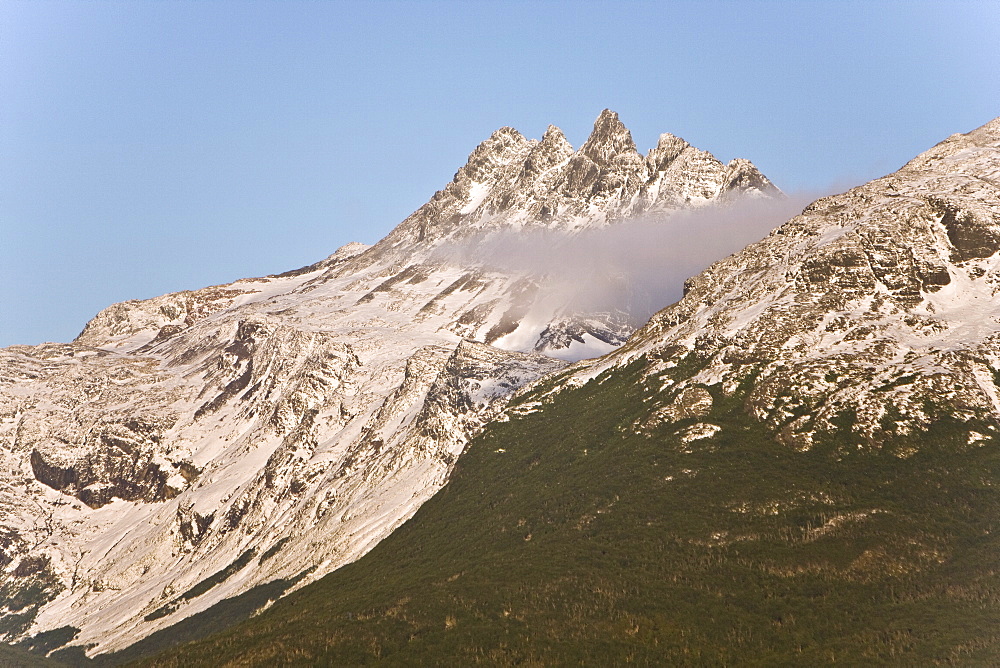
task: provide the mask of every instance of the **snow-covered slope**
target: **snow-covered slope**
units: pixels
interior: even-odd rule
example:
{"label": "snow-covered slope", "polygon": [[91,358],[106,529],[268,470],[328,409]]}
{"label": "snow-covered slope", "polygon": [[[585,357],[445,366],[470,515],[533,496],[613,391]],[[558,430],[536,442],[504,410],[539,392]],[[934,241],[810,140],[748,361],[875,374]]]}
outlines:
{"label": "snow-covered slope", "polygon": [[[658,314],[620,349],[602,359],[581,363],[567,382],[578,385],[608,369],[645,359],[647,376],[663,379],[663,392],[651,398],[652,414],[638,429],[650,429],[682,419],[707,415],[712,402],[710,387],[743,401],[746,411],[773,429],[775,436],[789,447],[804,451],[833,434],[844,455],[893,443],[899,457],[911,456],[904,437],[942,419],[955,420],[966,430],[969,448],[985,440],[982,429],[994,434],[1000,419],[1000,125],[999,118],[967,134],[955,134],[891,174],[841,194],[820,199],[758,243],[718,263],[687,282],[685,298]],[[696,425],[709,439],[719,426]],[[677,380],[676,367],[690,370]]]}
{"label": "snow-covered slope", "polygon": [[[721,162],[668,134],[643,158],[615,114],[605,111],[585,145],[575,153],[555,127],[537,142],[503,127],[476,149],[453,181],[373,248],[351,243],[320,263],[280,275],[111,306],[93,318],[75,342],[0,350],[0,602],[0,632],[10,639],[69,626],[91,654],[112,651],[233,595],[280,578],[283,588],[300,585],[360,556],[406,519],[442,485],[466,442],[519,387],[566,365],[558,359],[603,353],[622,343],[634,327],[626,313],[582,313],[545,297],[545,276],[455,260],[442,247],[512,230],[542,228],[570,232],[614,223],[632,215],[779,194],[748,161]],[[531,312],[531,331],[521,325]]]}

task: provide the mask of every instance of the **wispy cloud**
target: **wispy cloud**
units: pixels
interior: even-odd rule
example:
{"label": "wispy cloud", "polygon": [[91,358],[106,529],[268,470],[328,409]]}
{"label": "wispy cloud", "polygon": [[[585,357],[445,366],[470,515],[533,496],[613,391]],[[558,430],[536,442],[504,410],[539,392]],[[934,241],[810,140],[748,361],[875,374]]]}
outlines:
{"label": "wispy cloud", "polygon": [[541,229],[496,231],[441,248],[444,258],[509,272],[532,274],[539,277],[544,290],[542,301],[560,311],[587,313],[617,310],[625,312],[638,324],[681,297],[685,279],[698,273],[713,263],[764,237],[773,229],[795,215],[818,196],[801,194],[781,199],[744,198],[722,206],[712,206],[667,214],[643,215],[600,228],[571,233]]}

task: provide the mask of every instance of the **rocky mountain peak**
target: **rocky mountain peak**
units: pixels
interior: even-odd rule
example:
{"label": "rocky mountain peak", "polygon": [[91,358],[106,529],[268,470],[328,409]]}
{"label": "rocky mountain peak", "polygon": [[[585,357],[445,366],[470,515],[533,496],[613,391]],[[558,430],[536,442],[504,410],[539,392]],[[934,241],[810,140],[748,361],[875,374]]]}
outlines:
{"label": "rocky mountain peak", "polygon": [[572,147],[566,139],[564,134],[560,128],[552,124],[549,124],[541,140],[544,143],[550,143],[555,142],[560,144],[564,144],[572,150]]}
{"label": "rocky mountain peak", "polygon": [[726,166],[724,174],[723,189],[727,192],[743,192],[752,191],[776,193],[777,189],[769,179],[765,176],[748,160],[741,158],[737,158],[730,161]]}
{"label": "rocky mountain peak", "polygon": [[456,173],[455,180],[478,181],[488,178],[499,169],[510,163],[513,158],[521,154],[534,143],[529,141],[517,130],[504,126],[495,131],[471,153],[466,164]]}
{"label": "rocky mountain peak", "polygon": [[[1000,141],[1000,117],[966,134],[953,134],[930,149],[913,158],[900,169],[900,173],[917,171],[938,170],[944,168],[946,163],[951,164],[968,160],[969,156],[984,147],[995,147]],[[991,170],[992,176],[986,177],[993,179],[999,175],[1000,167],[996,167]]]}
{"label": "rocky mountain peak", "polygon": [[[615,113],[604,111],[583,148],[576,152],[556,126],[530,141],[512,127],[499,128],[475,148],[450,182],[376,245],[349,244],[318,263],[282,274],[114,305],[98,314],[74,343],[0,352],[0,441],[0,469],[20,472],[0,490],[0,576],[47,564],[34,578],[15,576],[14,596],[34,596],[30,609],[0,611],[0,637],[20,637],[71,625],[80,631],[75,644],[109,652],[219,601],[272,581],[294,585],[354,560],[406,519],[443,484],[466,443],[524,385],[565,366],[563,361],[593,356],[621,345],[639,323],[621,311],[592,310],[558,294],[543,269],[507,267],[482,259],[482,238],[502,232],[542,229],[569,233],[608,225],[651,210],[667,212],[722,200],[729,188],[752,188],[752,179],[727,179],[724,165],[680,140],[664,140],[657,149],[666,168],[654,174]],[[517,236],[527,249],[542,237]],[[48,538],[37,540],[38,526],[50,526]]]}
{"label": "rocky mountain peak", "polygon": [[549,125],[540,142],[535,145],[525,162],[521,178],[537,175],[565,161],[574,153],[574,149],[566,138],[561,129],[553,125]]}
{"label": "rocky mountain peak", "polygon": [[664,134],[646,158],[639,154],[631,134],[614,111],[604,110],[595,121],[592,134],[576,152],[558,127],[550,124],[540,140],[529,140],[511,127],[500,128],[474,150],[465,165],[456,173],[454,179],[385,238],[351,265],[355,269],[389,253],[412,259],[415,253],[427,252],[445,240],[464,239],[498,229],[544,228],[571,231],[604,225],[652,211],[663,213],[730,199],[730,195],[749,193],[773,196],[781,193],[747,161],[737,161],[728,168],[709,153],[695,148],[673,134]]}
{"label": "rocky mountain peak", "polygon": [[611,164],[618,157],[624,155],[630,156],[633,154],[638,155],[637,149],[630,132],[620,120],[616,112],[605,109],[596,120],[591,134],[579,151],[600,167],[605,167]]}
{"label": "rocky mountain peak", "polygon": [[656,150],[674,149],[678,152],[691,145],[683,139],[671,133],[661,133],[659,136]]}
{"label": "rocky mountain peak", "polygon": [[[740,409],[792,451],[833,448],[845,459],[884,447],[901,460],[917,453],[904,439],[946,416],[963,448],[973,449],[1000,431],[1000,119],[940,143],[894,174],[816,202],[768,236],[687,281],[685,296],[636,333],[626,314],[591,312],[553,297],[544,275],[435,252],[451,241],[475,242],[499,230],[577,230],[614,224],[630,216],[726,202],[734,194],[780,195],[749,160],[722,161],[667,133],[643,159],[615,112],[605,111],[578,152],[554,125],[537,141],[505,126],[479,145],[451,182],[373,248],[351,243],[321,262],[293,272],[115,305],[98,315],[74,344],[0,349],[0,469],[10,472],[0,485],[0,571],[9,605],[0,606],[0,635],[8,639],[57,637],[74,628],[76,651],[111,652],[225,599],[267,589],[275,596],[361,556],[443,486],[468,442],[524,386],[548,376],[545,399],[613,368],[639,363],[651,390],[634,430],[669,433],[710,444],[717,435],[730,438],[734,423],[715,418]],[[589,356],[622,346],[607,356],[565,368],[551,357]]]}
{"label": "rocky mountain peak", "polygon": [[651,171],[664,171],[685,149],[690,148],[690,144],[684,140],[670,133],[663,133],[660,136],[656,147],[650,150],[647,156],[647,162]]}
{"label": "rocky mountain peak", "polygon": [[504,126],[494,131],[487,140],[481,143],[479,148],[487,148],[503,147],[522,144],[528,141],[518,130],[508,126]]}

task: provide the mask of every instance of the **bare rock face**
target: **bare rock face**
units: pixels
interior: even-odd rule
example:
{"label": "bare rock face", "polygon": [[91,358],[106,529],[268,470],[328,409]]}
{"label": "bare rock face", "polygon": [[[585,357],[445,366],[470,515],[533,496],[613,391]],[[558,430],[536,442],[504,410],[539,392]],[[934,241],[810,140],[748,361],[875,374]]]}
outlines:
{"label": "bare rock face", "polygon": [[[2,424],[4,470],[12,472],[0,494],[6,542],[3,580],[19,607],[7,611],[25,622],[7,625],[13,635],[70,624],[81,629],[80,640],[119,646],[222,599],[276,578],[316,577],[361,555],[415,511],[445,480],[466,442],[518,387],[565,364],[547,357],[505,351],[459,339],[445,328],[449,313],[415,324],[407,313],[395,321],[372,326],[386,312],[376,307],[345,315],[334,308],[323,330],[310,330],[279,315],[247,307],[213,321],[201,321],[171,337],[145,344],[140,352],[124,353],[73,345],[3,350],[4,399],[11,402]],[[232,577],[195,597],[181,596],[205,578],[230,569]],[[233,568],[234,558],[250,553],[269,557],[255,568]],[[43,556],[48,561],[29,573],[26,559]],[[122,614],[134,619],[130,628],[119,624]],[[357,290],[343,298],[344,305],[357,301]],[[22,602],[19,590],[34,594]]]}
{"label": "bare rock face", "polygon": [[[1000,118],[968,134],[952,136],[890,175],[812,204],[765,239],[716,264],[687,282],[684,299],[659,313],[617,352],[585,365],[569,383],[579,383],[606,368],[645,358],[647,376],[659,379],[664,388],[643,428],[701,417],[693,392],[711,404],[710,392],[741,401],[746,411],[771,429],[776,437],[791,448],[806,451],[822,441],[836,443],[845,455],[897,442],[939,420],[952,420],[967,431],[970,448],[1000,424],[1000,248]],[[914,453],[904,448],[894,453],[903,458]]]}
{"label": "bare rock face", "polygon": [[560,351],[570,349],[574,344],[585,345],[591,341],[614,348],[624,344],[632,332],[632,320],[625,312],[615,312],[565,316],[548,324],[539,336],[534,348],[535,352],[544,352],[557,357]]}
{"label": "bare rock face", "polygon": [[721,202],[738,192],[766,198],[780,193],[745,160],[725,165],[669,134],[644,158],[615,113],[604,111],[585,145],[576,151],[552,125],[540,140],[528,140],[512,128],[501,128],[475,149],[453,180],[377,245],[348,244],[321,262],[286,273],[114,305],[98,313],[73,343],[0,350],[0,594],[0,634],[11,640],[70,625],[80,631],[73,641],[94,653],[109,652],[258,585],[279,580],[303,584],[359,557],[415,512],[445,481],[469,438],[497,414],[517,389],[566,365],[557,359],[599,354],[622,344],[636,325],[624,312],[589,312],[546,295],[545,276],[493,268],[440,254],[441,245],[501,230],[542,229],[564,232],[607,225],[634,214]]}
{"label": "bare rock face", "polygon": [[[187,484],[183,473],[191,474],[192,467],[185,462],[173,462],[157,456],[162,437],[171,424],[169,418],[145,415],[97,419],[78,448],[67,448],[68,443],[56,441],[42,441],[31,446],[30,463],[35,479],[51,488],[76,497],[92,508],[99,508],[115,498],[136,501],[160,501],[176,495]],[[24,448],[23,440],[15,444]]]}
{"label": "bare rock face", "polygon": [[537,228],[575,230],[593,227],[651,211],[670,211],[704,204],[737,194],[770,197],[781,195],[777,188],[747,160],[734,160],[728,165],[666,133],[645,158],[639,154],[630,133],[613,111],[605,110],[600,115],[588,140],[575,153],[559,129],[551,125],[540,141],[528,140],[511,128],[501,128],[474,151],[467,164],[456,173],[455,179],[377,245],[372,256],[400,248],[412,255],[414,241],[427,245],[447,239],[458,239],[502,228]]}

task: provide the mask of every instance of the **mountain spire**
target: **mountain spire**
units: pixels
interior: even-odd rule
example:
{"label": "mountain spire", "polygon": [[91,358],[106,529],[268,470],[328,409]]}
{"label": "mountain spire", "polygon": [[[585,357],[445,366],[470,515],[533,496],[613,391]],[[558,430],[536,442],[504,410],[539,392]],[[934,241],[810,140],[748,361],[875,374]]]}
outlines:
{"label": "mountain spire", "polygon": [[630,132],[619,119],[617,113],[608,109],[604,109],[595,122],[593,130],[590,136],[579,151],[587,156],[596,164],[601,167],[607,166],[616,157],[622,154],[638,154],[636,147]]}

